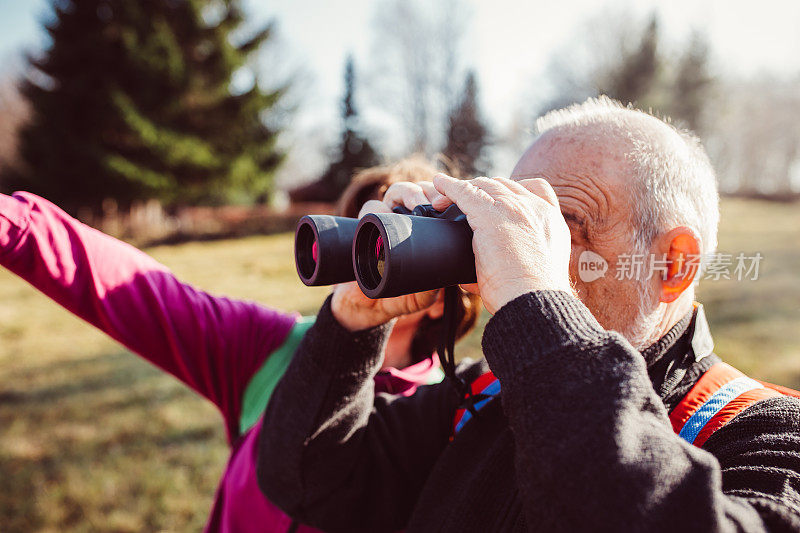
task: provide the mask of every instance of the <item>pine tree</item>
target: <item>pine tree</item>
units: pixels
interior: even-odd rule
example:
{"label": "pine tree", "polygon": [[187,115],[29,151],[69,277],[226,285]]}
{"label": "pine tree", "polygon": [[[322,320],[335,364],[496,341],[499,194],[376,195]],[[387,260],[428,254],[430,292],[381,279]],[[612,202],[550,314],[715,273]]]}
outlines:
{"label": "pine tree", "polygon": [[709,71],[709,48],[708,43],[702,34],[694,32],[688,45],[679,62],[672,92],[672,102],[670,113],[673,117],[686,123],[688,127],[696,132],[701,132],[703,128],[703,111],[708,102],[709,93],[714,81]]}
{"label": "pine tree", "polygon": [[370,143],[360,131],[359,115],[355,102],[355,91],[356,81],[354,59],[349,55],[346,60],[344,73],[345,91],[342,100],[342,134],[338,150],[338,154],[319,180],[307,186],[292,191],[291,196],[295,201],[317,201],[334,202],[348,185],[354,173],[361,169],[370,167],[378,164],[379,158]]}
{"label": "pine tree", "polygon": [[22,133],[20,152],[23,163],[12,176],[14,184],[40,193],[72,210],[82,206],[97,208],[105,197],[113,197],[124,205],[136,199],[157,197],[169,204],[183,204],[265,200],[271,191],[273,177],[284,155],[276,146],[278,131],[265,123],[265,117],[273,113],[286,87],[264,92],[257,83],[240,94],[231,92],[232,77],[271,35],[270,26],[233,45],[231,35],[244,20],[238,1],[182,0],[53,0],[54,20],[47,28],[53,43],[41,58],[31,60],[35,75],[22,88],[33,109],[32,120]]}
{"label": "pine tree", "polygon": [[463,176],[473,177],[479,175],[483,175],[487,172],[489,165],[484,156],[484,152],[488,142],[489,131],[483,123],[478,109],[477,96],[477,86],[474,72],[470,71],[466,76],[463,89],[459,103],[451,111],[448,118],[447,144],[443,151],[444,155],[454,163]]}
{"label": "pine tree", "polygon": [[626,104],[630,102],[642,105],[642,101],[656,84],[659,73],[660,59],[658,48],[658,20],[654,14],[642,35],[639,46],[624,55],[621,59],[617,67],[602,84],[599,91]]}

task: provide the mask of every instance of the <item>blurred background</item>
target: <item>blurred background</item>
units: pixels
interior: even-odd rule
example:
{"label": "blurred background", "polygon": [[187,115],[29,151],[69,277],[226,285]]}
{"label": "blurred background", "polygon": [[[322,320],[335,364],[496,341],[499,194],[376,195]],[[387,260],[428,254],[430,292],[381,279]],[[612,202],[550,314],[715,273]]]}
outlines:
{"label": "blurred background", "polygon": [[[42,195],[89,224],[143,248],[184,279],[206,290],[307,314],[314,313],[328,289],[302,287],[294,272],[291,229],[301,213],[328,212],[355,170],[418,153],[464,175],[507,175],[530,140],[535,119],[546,111],[601,93],[634,104],[699,133],[716,167],[723,196],[720,252],[763,256],[757,280],[720,279],[701,282],[699,298],[706,306],[720,356],[755,377],[800,388],[800,31],[800,2],[683,0],[521,2],[510,0],[355,0],[351,1],[99,0],[0,0],[0,191],[28,190]],[[4,270],[0,274],[0,529],[4,531],[197,530],[204,525],[228,452],[219,415],[207,403],[61,309]],[[479,330],[458,346],[458,356],[480,357]]]}

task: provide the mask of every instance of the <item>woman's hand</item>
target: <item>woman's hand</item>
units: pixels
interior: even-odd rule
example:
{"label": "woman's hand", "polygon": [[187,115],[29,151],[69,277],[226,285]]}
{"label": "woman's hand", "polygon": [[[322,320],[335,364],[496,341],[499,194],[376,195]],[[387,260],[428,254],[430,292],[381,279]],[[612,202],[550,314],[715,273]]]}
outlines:
{"label": "woman's hand", "polygon": [[[402,315],[414,313],[429,307],[436,302],[440,289],[385,299],[370,299],[362,293],[356,281],[337,285],[334,287],[331,305],[334,316],[341,325],[352,331],[362,330],[382,324]],[[412,183],[408,182],[400,182],[392,185],[386,191],[383,201],[371,200],[365,203],[359,214],[359,219],[368,213],[391,213],[394,206],[401,205],[411,210],[417,205],[431,203],[432,199],[439,196],[431,182]]]}

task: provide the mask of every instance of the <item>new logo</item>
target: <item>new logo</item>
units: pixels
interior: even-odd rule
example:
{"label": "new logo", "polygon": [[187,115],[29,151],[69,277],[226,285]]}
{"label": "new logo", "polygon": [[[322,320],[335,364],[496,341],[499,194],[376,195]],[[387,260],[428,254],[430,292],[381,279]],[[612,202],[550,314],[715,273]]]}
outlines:
{"label": "new logo", "polygon": [[608,269],[608,264],[602,256],[590,250],[585,250],[580,255],[578,261],[578,274],[581,280],[586,283],[594,281],[604,276]]}

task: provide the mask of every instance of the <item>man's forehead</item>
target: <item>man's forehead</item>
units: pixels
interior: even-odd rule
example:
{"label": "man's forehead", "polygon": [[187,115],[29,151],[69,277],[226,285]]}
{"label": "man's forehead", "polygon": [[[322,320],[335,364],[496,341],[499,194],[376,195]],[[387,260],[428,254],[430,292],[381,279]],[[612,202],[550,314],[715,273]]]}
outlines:
{"label": "man's forehead", "polygon": [[525,153],[514,168],[511,179],[543,178],[552,185],[559,199],[564,214],[585,220],[590,226],[602,225],[622,216],[627,207],[628,190],[632,174],[630,163],[627,159],[625,147],[617,145],[599,135],[568,132],[549,132],[542,135]]}
{"label": "man's forehead", "polygon": [[526,151],[516,165],[512,173],[512,179],[523,179],[531,177],[543,177],[549,181],[559,177],[567,178],[589,175],[596,180],[607,182],[611,186],[626,179],[631,167],[623,142],[601,137],[588,131],[551,131],[540,136]]}
{"label": "man's forehead", "polygon": [[546,133],[534,142],[520,159],[511,175],[512,179],[542,178],[552,185],[562,204],[565,197],[579,200],[583,198],[588,201],[587,210],[597,212],[592,214],[604,218],[620,207],[619,203],[625,204],[634,174],[624,149],[609,142],[590,137],[560,134],[556,135]]}

